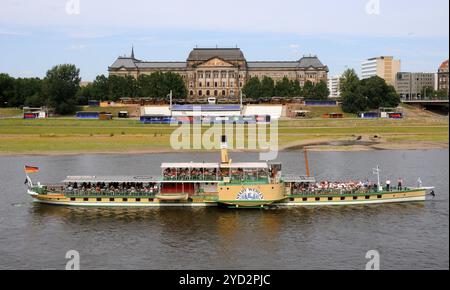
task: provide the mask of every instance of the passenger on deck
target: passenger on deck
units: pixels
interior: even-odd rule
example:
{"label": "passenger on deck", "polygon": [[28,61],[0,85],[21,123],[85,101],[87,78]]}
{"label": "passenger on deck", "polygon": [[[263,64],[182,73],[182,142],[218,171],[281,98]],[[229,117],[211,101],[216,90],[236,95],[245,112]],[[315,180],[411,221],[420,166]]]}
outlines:
{"label": "passenger on deck", "polygon": [[398,185],[397,189],[400,191],[403,190],[403,182],[402,178],[399,178],[398,181]]}

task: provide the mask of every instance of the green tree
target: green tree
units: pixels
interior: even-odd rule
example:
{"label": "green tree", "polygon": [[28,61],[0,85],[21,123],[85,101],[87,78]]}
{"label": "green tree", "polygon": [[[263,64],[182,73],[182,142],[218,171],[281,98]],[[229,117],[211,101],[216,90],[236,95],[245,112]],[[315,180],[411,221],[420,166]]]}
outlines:
{"label": "green tree", "polygon": [[362,93],[367,100],[367,105],[369,109],[378,109],[381,107],[397,107],[400,103],[400,96],[396,92],[394,87],[388,85],[384,79],[376,76],[370,78],[362,80],[360,83]]}
{"label": "green tree", "polygon": [[14,82],[14,78],[11,77],[7,74],[2,73],[1,75],[0,73],[0,107],[5,107],[10,106],[9,103],[9,99],[13,92]]}
{"label": "green tree", "polygon": [[111,99],[109,85],[109,78],[104,75],[98,75],[92,84],[91,89],[92,98],[103,101],[109,100]]}
{"label": "green tree", "polygon": [[163,74],[163,78],[166,85],[166,92],[162,91],[160,94],[161,98],[164,98],[171,90],[173,95],[174,99],[183,99],[187,97],[187,90],[183,78],[178,74],[170,72]]}
{"label": "green tree", "polygon": [[360,81],[354,69],[349,69],[344,72],[340,82],[342,105],[343,111],[347,113],[356,113],[367,110],[367,100],[361,92],[361,88]]}
{"label": "green tree", "polygon": [[316,96],[315,88],[314,84],[310,81],[306,81],[303,87],[303,95],[304,99],[309,100],[313,100],[317,99]]}
{"label": "green tree", "polygon": [[137,96],[137,82],[135,78],[131,76],[114,76],[114,75],[109,77],[108,83],[109,85],[109,96],[110,96],[109,100],[113,101],[117,101],[121,98],[132,98]]}
{"label": "green tree", "polygon": [[247,81],[242,90],[245,95],[249,98],[256,99],[260,98],[262,95],[262,86],[261,82],[258,77],[252,77]]}
{"label": "green tree", "polygon": [[291,85],[290,92],[290,97],[301,97],[302,95],[302,89],[298,80],[294,80],[290,82],[290,87]]}
{"label": "green tree", "polygon": [[77,93],[76,96],[76,101],[78,106],[83,106],[88,105],[88,101],[91,100],[98,99],[93,96],[93,84],[91,83],[85,86],[81,87],[80,88]]}
{"label": "green tree", "polygon": [[79,75],[79,69],[77,69],[75,65],[67,64],[55,66],[47,72],[46,77],[44,80],[44,89],[49,101],[49,106],[55,109],[55,113],[65,115],[74,113],[76,109],[76,96],[81,79]]}
{"label": "green tree", "polygon": [[262,79],[261,84],[261,96],[264,98],[271,98],[274,96],[275,84],[273,79],[269,77],[266,76]]}
{"label": "green tree", "polygon": [[16,78],[14,82],[12,94],[8,102],[11,107],[20,107],[24,105],[27,98],[33,96],[37,95],[42,97],[41,103],[47,103],[42,93],[42,80],[38,78]]}
{"label": "green tree", "polygon": [[447,99],[449,98],[449,94],[447,93],[450,92],[446,89],[440,89],[442,90],[438,90],[434,92],[433,97],[437,99]]}
{"label": "green tree", "polygon": [[290,80],[286,77],[285,76],[282,80],[277,82],[275,88],[275,95],[279,97],[289,97],[291,94],[291,84]]}
{"label": "green tree", "polygon": [[155,96],[156,94],[157,87],[156,86],[156,82],[154,81],[154,77],[151,76],[153,75],[140,75],[138,78],[137,82],[138,90],[138,96],[144,98],[151,98]]}
{"label": "green tree", "polygon": [[47,105],[47,101],[46,98],[44,98],[42,94],[37,94],[36,92],[36,94],[29,96],[25,99],[25,101],[24,105],[30,107],[40,107],[45,106]]}
{"label": "green tree", "polygon": [[314,89],[315,95],[316,100],[327,100],[330,94],[330,92],[327,85],[325,81],[321,80],[323,81],[321,81],[315,85]]}

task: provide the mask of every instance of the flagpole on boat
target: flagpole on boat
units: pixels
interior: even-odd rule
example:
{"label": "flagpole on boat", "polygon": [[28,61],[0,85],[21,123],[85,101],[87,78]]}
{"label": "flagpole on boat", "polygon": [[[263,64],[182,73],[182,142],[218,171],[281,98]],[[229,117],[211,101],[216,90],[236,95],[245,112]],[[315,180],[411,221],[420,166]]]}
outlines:
{"label": "flagpole on boat", "polygon": [[374,170],[373,168],[373,174],[377,175],[377,180],[378,190],[381,191],[382,191],[382,188],[380,178],[380,173],[381,171],[378,164],[377,166]]}
{"label": "flagpole on boat", "polygon": [[24,169],[26,176],[27,183],[28,187],[33,187],[33,183],[30,177],[27,172],[26,167],[27,169],[26,165],[24,165]]}

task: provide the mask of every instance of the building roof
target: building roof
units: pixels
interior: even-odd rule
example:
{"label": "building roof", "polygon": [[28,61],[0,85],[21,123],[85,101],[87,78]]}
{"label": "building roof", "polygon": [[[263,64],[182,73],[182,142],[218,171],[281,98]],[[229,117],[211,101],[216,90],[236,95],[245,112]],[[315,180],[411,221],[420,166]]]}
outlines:
{"label": "building roof", "polygon": [[[187,61],[207,61],[216,57],[224,60],[225,61],[246,61],[243,52],[238,48],[195,48],[190,53]],[[133,57],[120,57],[108,68],[113,69],[119,69],[123,67],[127,69],[187,69],[187,63],[179,61],[170,62],[156,61],[141,61]],[[319,60],[317,56],[306,56],[297,61],[252,61],[247,63],[249,69],[268,68],[292,69],[301,68],[311,68],[327,69],[327,67]]]}
{"label": "building roof", "polygon": [[311,67],[316,68],[326,68],[318,58],[319,57],[313,56],[307,56],[309,57],[304,57],[302,58],[298,61],[257,61],[247,62],[248,68],[295,68],[307,68]]}
{"label": "building roof", "polygon": [[115,69],[119,69],[123,67],[126,68],[136,68],[135,59],[130,57],[120,57],[109,67]]}
{"label": "building roof", "polygon": [[243,52],[238,48],[194,48],[190,53],[187,60],[190,61],[206,61],[213,58],[217,57],[222,59],[226,61],[246,61]]}
{"label": "building roof", "polygon": [[162,68],[177,69],[175,68],[181,69],[185,69],[186,67],[186,62],[136,62],[135,65],[139,68],[154,68],[159,69],[157,68]]}
{"label": "building roof", "polygon": [[448,72],[449,66],[449,60],[444,61],[441,65],[440,64],[439,71],[444,71]]}
{"label": "building roof", "polygon": [[312,67],[317,68],[321,68],[325,67],[318,58],[319,57],[313,56],[309,56],[311,57],[304,57],[299,60],[299,67],[303,68]]}
{"label": "building roof", "polygon": [[296,68],[299,66],[299,62],[295,61],[287,61],[283,62],[277,61],[256,61],[252,62],[247,62],[248,68]]}

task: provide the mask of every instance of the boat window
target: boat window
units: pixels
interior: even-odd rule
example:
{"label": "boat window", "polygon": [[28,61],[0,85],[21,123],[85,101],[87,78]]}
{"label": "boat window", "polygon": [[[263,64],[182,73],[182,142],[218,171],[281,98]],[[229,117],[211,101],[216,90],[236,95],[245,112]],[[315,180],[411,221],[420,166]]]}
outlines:
{"label": "boat window", "polygon": [[382,198],[382,195],[378,195],[377,198],[380,199]]}
{"label": "boat window", "polygon": [[97,202],[101,202],[103,200],[101,198],[97,198]]}
{"label": "boat window", "polygon": [[114,198],[110,198],[109,200],[110,202],[114,202],[116,200]]}
{"label": "boat window", "polygon": [[357,200],[358,198],[359,197],[355,196],[354,195],[353,200]]}

